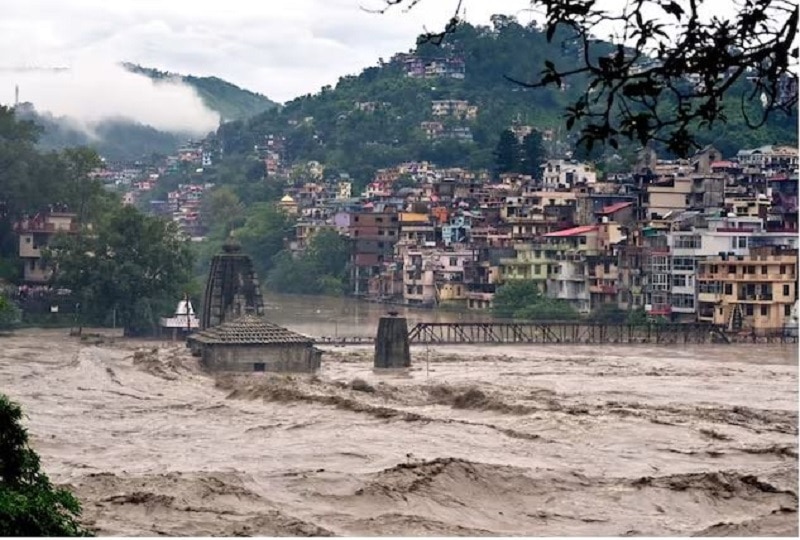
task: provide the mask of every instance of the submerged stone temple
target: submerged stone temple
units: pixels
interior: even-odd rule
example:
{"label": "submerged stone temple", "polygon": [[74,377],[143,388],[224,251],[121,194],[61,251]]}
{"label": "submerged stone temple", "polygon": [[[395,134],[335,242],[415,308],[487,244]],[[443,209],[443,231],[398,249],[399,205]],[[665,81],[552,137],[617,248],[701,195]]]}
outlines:
{"label": "submerged stone temple", "polygon": [[223,246],[223,251],[212,260],[205,292],[200,331],[192,334],[187,338],[187,344],[193,355],[201,358],[202,365],[210,371],[231,372],[313,372],[320,367],[321,351],[315,348],[312,339],[267,321],[264,317],[264,306],[258,280],[251,260],[232,239]]}
{"label": "submerged stone temple", "polygon": [[320,367],[321,351],[315,348],[313,340],[267,321],[262,317],[248,314],[236,319],[191,335],[187,341],[193,355],[201,357],[202,366],[211,371],[236,372],[268,371],[273,372],[313,372]]}
{"label": "submerged stone temple", "polygon": [[205,291],[201,321],[201,328],[206,329],[237,318],[247,313],[264,315],[264,307],[258,279],[249,256],[241,252],[241,247],[234,239],[229,239],[223,246],[223,252],[217,255],[212,259]]}

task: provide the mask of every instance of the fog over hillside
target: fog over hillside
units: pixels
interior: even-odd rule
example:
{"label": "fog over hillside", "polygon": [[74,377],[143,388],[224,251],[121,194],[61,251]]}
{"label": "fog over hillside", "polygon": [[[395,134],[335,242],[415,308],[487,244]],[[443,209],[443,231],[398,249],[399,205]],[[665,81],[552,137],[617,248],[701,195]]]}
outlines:
{"label": "fog over hillside", "polygon": [[162,131],[181,132],[203,135],[215,129],[219,123],[219,115],[206,107],[193,89],[180,81],[171,79],[155,82],[144,76],[132,73],[115,63],[79,62],[65,69],[4,67],[0,71],[0,104],[13,105],[15,98],[15,87],[19,86],[19,98],[21,102],[32,102],[38,111],[47,112],[59,117],[68,116],[91,132],[91,125],[106,119],[126,118]]}

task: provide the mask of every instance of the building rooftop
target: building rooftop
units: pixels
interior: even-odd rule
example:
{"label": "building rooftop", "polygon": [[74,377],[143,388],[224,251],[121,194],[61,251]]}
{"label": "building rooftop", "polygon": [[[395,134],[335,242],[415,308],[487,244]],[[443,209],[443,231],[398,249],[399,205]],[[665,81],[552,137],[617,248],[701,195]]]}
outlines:
{"label": "building rooftop", "polygon": [[613,204],[605,206],[601,209],[598,213],[603,215],[612,214],[620,210],[632,205],[632,202],[628,201],[629,202],[620,202]]}
{"label": "building rooftop", "polygon": [[576,236],[581,235],[598,230],[600,228],[595,225],[591,225],[587,226],[581,226],[563,230],[550,233],[543,235],[546,237],[559,237]]}
{"label": "building rooftop", "polygon": [[206,329],[190,336],[190,340],[205,344],[256,345],[271,344],[314,343],[311,338],[294,332],[270,322],[263,318],[248,314],[226,323]]}

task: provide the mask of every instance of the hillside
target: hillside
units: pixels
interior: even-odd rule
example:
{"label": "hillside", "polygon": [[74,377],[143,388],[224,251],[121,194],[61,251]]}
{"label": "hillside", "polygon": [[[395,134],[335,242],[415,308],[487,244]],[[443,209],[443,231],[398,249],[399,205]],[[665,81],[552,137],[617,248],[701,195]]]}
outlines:
{"label": "hillside", "polygon": [[146,76],[155,81],[166,79],[178,79],[194,89],[208,108],[220,114],[224,121],[241,120],[264,112],[278,105],[264,96],[239,87],[233,84],[216,77],[198,77],[190,75],[184,75],[161,71],[126,62],[121,65],[130,72]]}
{"label": "hillside", "polygon": [[188,138],[189,134],[163,132],[151,127],[123,118],[109,118],[85,127],[66,117],[57,117],[49,113],[36,111],[33,105],[25,103],[17,107],[15,111],[16,118],[32,121],[41,128],[38,145],[42,150],[59,150],[70,147],[87,146],[94,148],[101,156],[112,161],[133,161],[156,154],[168,154],[173,152]]}
{"label": "hillside", "polygon": [[[229,160],[249,153],[269,135],[284,137],[283,162],[318,160],[333,169],[350,173],[360,184],[370,178],[375,169],[406,160],[429,160],[444,166],[491,167],[500,133],[514,124],[552,131],[551,149],[563,151],[571,146],[573,135],[564,132],[563,107],[575,99],[583,81],[572,80],[563,88],[529,89],[506,79],[534,81],[546,59],[563,68],[577,67],[580,59],[578,46],[558,31],[550,44],[537,26],[523,26],[508,18],[496,17],[491,27],[462,24],[441,47],[425,43],[409,53],[396,55],[389,61],[366,69],[358,75],[341,77],[335,87],[326,87],[316,94],[303,96],[248,120],[221,125],[217,135]],[[741,148],[775,142],[796,143],[796,119],[775,119],[756,132],[745,128],[738,101],[734,99],[728,108],[729,123],[699,135],[702,143],[715,143],[727,156]],[[457,113],[437,111],[432,100],[464,100],[469,109]],[[594,55],[608,53],[610,45],[598,43]]]}

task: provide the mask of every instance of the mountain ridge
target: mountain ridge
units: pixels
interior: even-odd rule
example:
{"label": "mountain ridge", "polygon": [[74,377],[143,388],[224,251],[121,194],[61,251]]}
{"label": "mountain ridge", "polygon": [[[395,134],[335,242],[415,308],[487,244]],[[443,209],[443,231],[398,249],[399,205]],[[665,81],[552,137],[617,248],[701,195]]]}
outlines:
{"label": "mountain ridge", "polygon": [[166,79],[179,81],[193,88],[208,109],[219,113],[223,122],[241,120],[262,113],[280,105],[262,94],[245,89],[216,76],[203,77],[192,75],[186,75],[143,66],[129,62],[121,62],[120,65],[129,72],[147,77],[156,82]]}

